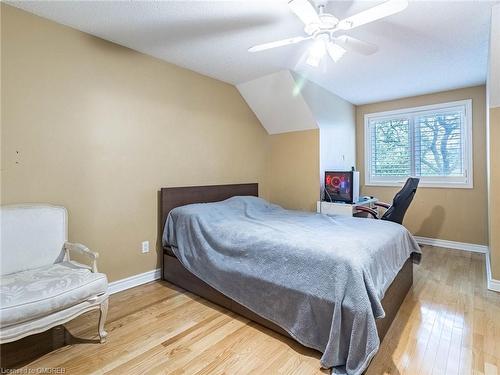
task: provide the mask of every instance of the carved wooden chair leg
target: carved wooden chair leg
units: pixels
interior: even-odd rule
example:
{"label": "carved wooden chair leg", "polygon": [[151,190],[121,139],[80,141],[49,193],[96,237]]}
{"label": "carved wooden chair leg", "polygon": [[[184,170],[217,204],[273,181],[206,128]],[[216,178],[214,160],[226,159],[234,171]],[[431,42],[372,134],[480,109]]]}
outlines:
{"label": "carved wooden chair leg", "polygon": [[99,319],[98,330],[101,344],[102,342],[103,344],[106,340],[107,335],[108,335],[104,328],[108,310],[108,299],[107,299],[100,304],[100,315]]}

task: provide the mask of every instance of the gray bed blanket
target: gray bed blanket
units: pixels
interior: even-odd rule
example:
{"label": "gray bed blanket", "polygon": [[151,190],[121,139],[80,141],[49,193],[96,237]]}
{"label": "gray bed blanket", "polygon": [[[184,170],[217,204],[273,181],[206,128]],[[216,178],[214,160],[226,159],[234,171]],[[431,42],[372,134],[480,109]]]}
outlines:
{"label": "gray bed blanket", "polygon": [[375,319],[385,317],[381,301],[388,287],[412,252],[420,252],[419,247],[409,232],[402,226],[391,222],[349,217],[331,217],[319,214],[287,210],[255,197],[234,197],[222,202],[189,205],[176,208],[170,212],[163,235],[163,244],[169,244],[180,262],[192,273],[219,291],[263,317],[279,325],[300,343],[322,352],[321,365],[337,374],[362,374],[379,347]]}

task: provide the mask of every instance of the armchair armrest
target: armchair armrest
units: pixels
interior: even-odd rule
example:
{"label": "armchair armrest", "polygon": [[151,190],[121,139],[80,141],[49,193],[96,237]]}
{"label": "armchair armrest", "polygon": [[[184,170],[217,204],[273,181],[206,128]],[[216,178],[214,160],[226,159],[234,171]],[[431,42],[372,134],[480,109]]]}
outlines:
{"label": "armchair armrest", "polygon": [[92,251],[82,244],[66,242],[64,245],[65,253],[65,259],[69,261],[70,259],[70,252],[73,251],[89,258],[92,262],[92,272],[98,272],[97,269],[97,263],[96,263],[98,256],[99,256],[97,252]]}
{"label": "armchair armrest", "polygon": [[391,205],[387,203],[381,202],[375,202],[374,205],[380,207],[382,207],[386,209],[390,208]]}
{"label": "armchair armrest", "polygon": [[359,211],[366,212],[373,216],[373,218],[378,219],[378,213],[376,210],[369,208],[365,206],[355,206],[354,208]]}

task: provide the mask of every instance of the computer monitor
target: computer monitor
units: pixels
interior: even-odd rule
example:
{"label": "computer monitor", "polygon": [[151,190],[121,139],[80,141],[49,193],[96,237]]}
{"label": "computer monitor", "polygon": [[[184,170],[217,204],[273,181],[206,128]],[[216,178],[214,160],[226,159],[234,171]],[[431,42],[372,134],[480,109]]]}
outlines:
{"label": "computer monitor", "polygon": [[352,203],[358,202],[359,198],[359,171],[326,171],[324,184],[325,188],[324,201]]}

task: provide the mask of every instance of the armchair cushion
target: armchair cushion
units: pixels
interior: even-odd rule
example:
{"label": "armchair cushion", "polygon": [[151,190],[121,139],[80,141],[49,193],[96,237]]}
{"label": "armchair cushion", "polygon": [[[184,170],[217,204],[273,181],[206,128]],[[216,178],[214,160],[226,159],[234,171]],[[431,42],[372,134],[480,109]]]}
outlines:
{"label": "armchair cushion", "polygon": [[4,327],[38,318],[67,308],[106,293],[107,289],[107,279],[105,274],[99,273],[94,273],[87,267],[72,261],[68,261],[44,266],[6,275],[0,276],[0,325]]}

